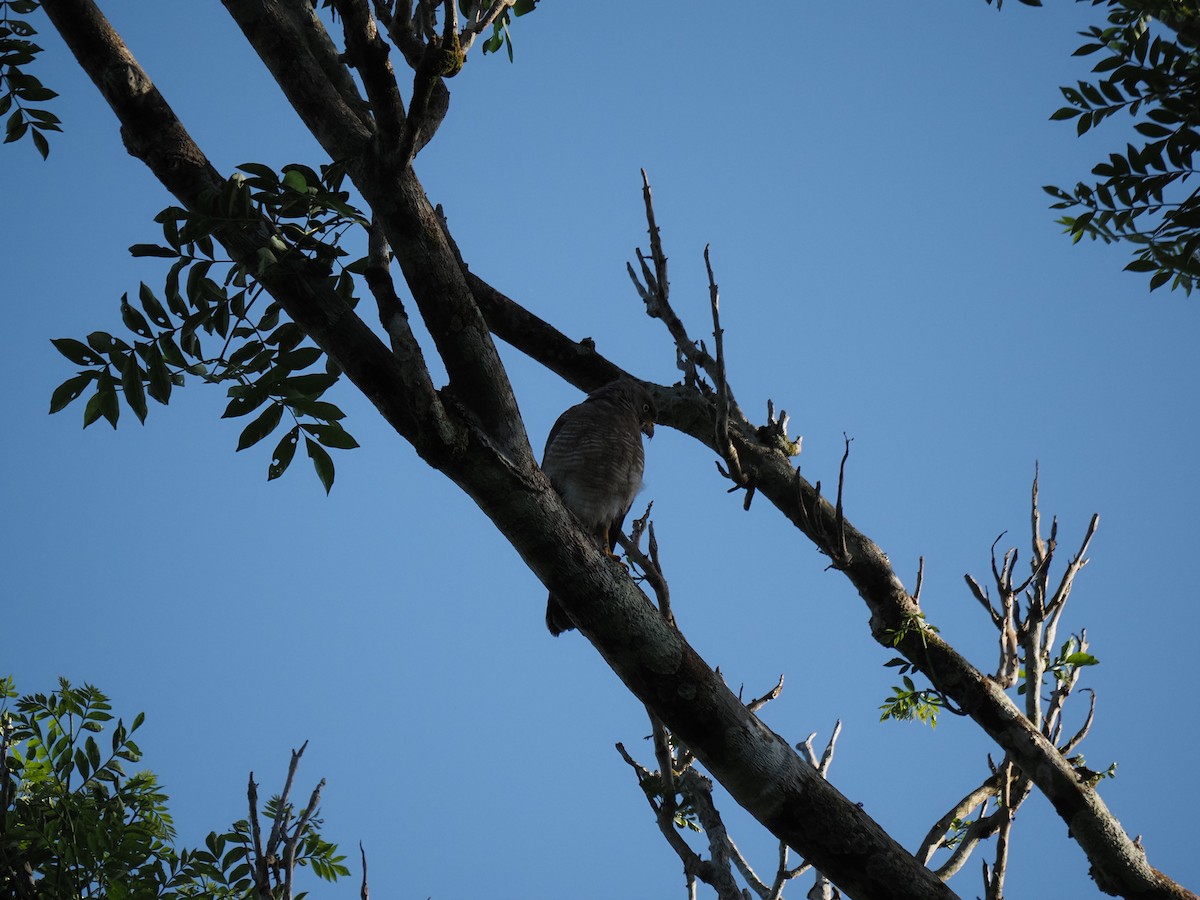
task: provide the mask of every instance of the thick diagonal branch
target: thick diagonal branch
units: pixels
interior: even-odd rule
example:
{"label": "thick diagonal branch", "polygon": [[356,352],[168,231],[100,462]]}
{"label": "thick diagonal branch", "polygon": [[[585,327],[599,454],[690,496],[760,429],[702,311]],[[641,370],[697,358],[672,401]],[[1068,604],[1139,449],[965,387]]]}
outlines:
{"label": "thick diagonal branch", "polygon": [[[772,831],[857,897],[948,898],[954,895],[895,842],[865,812],[827,784],[733,695],[712,670],[646,600],[624,569],[609,560],[579,528],[527,453],[512,452],[524,431],[503,371],[481,350],[493,347],[467,293],[462,272],[414,176],[383,170],[363,182],[418,303],[435,336],[458,402],[445,404],[444,419],[431,418],[426,405],[442,398],[406,381],[398,358],[318,277],[285,259],[261,273],[262,284],[301,328],[311,335],[390,422],[425,458],[460,485],[500,529],[543,583],[568,601],[572,617],[629,689],[653,710],[742,805]],[[46,0],[45,11],[119,117],[129,147],[187,207],[196,208],[203,194],[223,183],[90,0]],[[235,260],[252,259],[270,235],[232,226],[216,233]],[[380,198],[384,183],[397,188],[401,197]],[[481,382],[479,393],[468,390],[474,379]]]}
{"label": "thick diagonal branch", "polygon": [[[290,27],[296,14],[291,5],[269,0],[224,0],[225,5],[304,123],[332,159],[340,161],[370,207],[384,233],[448,373],[451,391],[484,431],[505,452],[523,463],[533,458],[512,389],[486,325],[466,283],[462,268],[435,212],[408,161],[393,148],[372,139],[373,135],[355,132],[349,141],[346,134],[355,125],[341,109],[322,109],[311,102],[312,91],[329,92],[330,84],[311,85],[307,79],[324,79],[314,54],[305,58],[305,48],[279,44],[275,32]],[[332,42],[323,29],[308,41]]]}

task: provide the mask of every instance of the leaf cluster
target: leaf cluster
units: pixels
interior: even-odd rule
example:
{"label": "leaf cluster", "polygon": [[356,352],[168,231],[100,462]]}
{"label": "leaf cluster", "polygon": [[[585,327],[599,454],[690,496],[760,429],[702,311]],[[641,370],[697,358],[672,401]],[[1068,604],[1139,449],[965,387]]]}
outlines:
{"label": "leaf cluster", "polygon": [[38,9],[38,0],[0,0],[0,116],[7,116],[4,143],[14,142],[28,135],[43,159],[48,158],[49,146],[46,132],[61,131],[61,123],[56,115],[38,105],[57,97],[56,92],[44,86],[40,80],[26,70],[35,60],[42,48],[31,40],[37,31],[24,17]]}
{"label": "leaf cluster", "polygon": [[[879,708],[883,711],[880,718],[881,722],[891,719],[899,721],[910,721],[915,719],[936,729],[938,715],[946,706],[945,697],[938,691],[932,688],[918,689],[910,677],[904,674],[901,685],[892,686],[892,693]],[[903,660],[892,660],[886,665],[891,666],[899,663],[904,666],[910,665]]]}
{"label": "leaf cluster", "polygon": [[[1099,665],[1099,660],[1093,655],[1085,651],[1080,650],[1080,639],[1073,635],[1062,644],[1056,657],[1047,664],[1046,673],[1055,679],[1056,684],[1060,685],[1073,682],[1079,669],[1085,667]],[[1024,693],[1026,683],[1022,682],[1018,688],[1018,693]]]}
{"label": "leaf cluster", "polygon": [[[55,692],[18,697],[10,676],[0,680],[0,897],[88,897],[121,900],[128,898],[245,898],[256,891],[251,865],[252,829],[247,821],[239,821],[226,833],[209,833],[203,848],[177,850],[173,845],[175,833],[167,807],[168,798],[150,771],[127,774],[123,765],[140,762],[143,754],[132,736],[145,721],[140,712],[128,726],[112,716],[110,699],[92,685],[76,688],[63,678]],[[322,821],[315,815],[296,823],[285,809],[281,836],[300,830],[295,863],[328,882],[350,873],[336,847],[321,836]],[[257,896],[284,896],[280,887]],[[265,810],[273,818],[278,810],[277,800]]]}
{"label": "leaf cluster", "polygon": [[[509,31],[509,25],[511,24],[510,9],[506,8],[494,21],[492,34],[482,44],[484,54],[499,52],[502,48],[506,50],[510,63],[514,60],[513,48]],[[512,16],[523,16],[533,11],[537,4],[538,0],[516,0],[511,9]],[[469,17],[480,4],[479,0],[460,0],[460,9],[464,15]]]}
{"label": "leaf cluster", "polygon": [[1155,2],[1110,2],[1106,24],[1079,32],[1087,41],[1074,52],[1078,56],[1100,56],[1092,70],[1095,79],[1060,88],[1067,104],[1052,114],[1052,120],[1074,121],[1079,136],[1122,111],[1138,119],[1133,128],[1144,141],[1131,143],[1091,169],[1096,181],[1077,184],[1071,191],[1052,185],[1043,188],[1055,201],[1050,208],[1071,211],[1057,220],[1076,242],[1085,236],[1108,243],[1124,241],[1138,246],[1126,270],[1150,273],[1151,291],[1165,284],[1191,292],[1200,276],[1200,198],[1185,184],[1194,172],[1193,156],[1200,143],[1200,58],[1197,54],[1200,14],[1193,4],[1174,0]]}
{"label": "leaf cluster", "polygon": [[139,761],[142,753],[132,737],[144,720],[140,713],[128,726],[119,718],[113,727],[109,698],[90,684],[77,689],[63,678],[55,692],[17,698],[10,678],[0,681],[0,737],[3,807],[0,823],[0,896],[19,896],[35,878],[39,896],[156,896],[160,878],[158,863],[171,852],[168,843],[174,835],[164,796],[151,772],[127,775],[122,765]]}
{"label": "leaf cluster", "polygon": [[656,809],[669,799],[674,801],[670,804],[673,810],[673,823],[677,829],[694,831],[698,833],[702,831],[694,801],[686,791],[680,790],[682,786],[677,779],[675,783],[676,791],[672,799],[667,797],[667,790],[659,773],[655,772],[640,778],[639,784]]}
{"label": "leaf cluster", "polygon": [[[119,311],[130,340],[99,330],[83,339],[61,338],[52,342],[61,354],[83,369],[53,391],[49,412],[58,412],[91,389],[83,414],[84,428],[103,418],[116,429],[122,407],[118,398],[143,423],[148,413],[148,399],[164,405],[190,375],[205,382],[225,384],[229,401],[222,416],[233,419],[258,413],[239,433],[238,451],[251,447],[277,430],[287,415],[290,426],[276,444],[267,477],[278,478],[288,467],[303,434],[307,452],[326,491],[332,487],[335,469],[327,448],[352,449],[359,445],[340,423],[345,414],[323,396],[342,374],[266,294],[256,276],[285,256],[301,256],[313,277],[329,279],[350,308],[355,304],[353,275],[362,271],[364,260],[348,263],[341,242],[348,232],[367,225],[341,188],[344,171],[331,165],[319,174],[302,165],[285,166],[281,172],[249,162],[195,213],[173,205],[157,215],[164,242],[131,246],[133,256],[172,259],[161,297],[143,282],[134,301],[123,294]],[[266,218],[274,231],[251,265],[218,256],[213,232],[227,226],[256,227]]]}

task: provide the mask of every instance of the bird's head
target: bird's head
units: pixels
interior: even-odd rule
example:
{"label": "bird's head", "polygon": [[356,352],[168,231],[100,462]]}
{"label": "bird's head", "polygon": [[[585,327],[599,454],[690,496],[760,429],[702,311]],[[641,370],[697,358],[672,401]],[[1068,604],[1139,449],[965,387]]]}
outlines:
{"label": "bird's head", "polygon": [[639,386],[634,398],[641,432],[652,439],[654,431],[657,416],[657,408],[649,392]]}

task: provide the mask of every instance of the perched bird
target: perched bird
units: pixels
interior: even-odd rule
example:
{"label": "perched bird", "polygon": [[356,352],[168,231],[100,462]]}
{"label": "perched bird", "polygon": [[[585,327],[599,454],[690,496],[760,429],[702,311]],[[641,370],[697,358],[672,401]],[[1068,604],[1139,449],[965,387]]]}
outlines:
{"label": "perched bird", "polygon": [[[563,412],[550,430],[541,467],[566,506],[595,541],[598,547],[611,555],[624,520],[641,485],[644,468],[642,433],[652,438],[657,412],[653,399],[641,383],[622,377],[594,391],[585,400]],[[554,636],[576,627],[551,592],[548,599],[546,619],[549,630]]]}

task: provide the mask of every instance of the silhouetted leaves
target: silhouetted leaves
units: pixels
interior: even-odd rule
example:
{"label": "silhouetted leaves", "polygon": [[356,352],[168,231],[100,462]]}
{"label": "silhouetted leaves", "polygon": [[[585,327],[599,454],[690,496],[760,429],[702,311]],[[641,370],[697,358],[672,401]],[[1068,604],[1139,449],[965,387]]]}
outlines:
{"label": "silhouetted leaves", "polygon": [[163,243],[137,243],[129,249],[135,257],[172,260],[164,280],[165,304],[145,281],[139,285],[136,306],[125,293],[119,307],[123,324],[133,337],[132,343],[98,330],[82,341],[64,337],[52,343],[65,358],[86,370],[62,383],[51,396],[51,412],[58,412],[94,386],[84,410],[84,426],[104,418],[116,427],[120,412],[119,398],[143,423],[148,413],[147,397],[165,405],[189,376],[211,383],[226,383],[229,400],[222,417],[235,418],[258,413],[239,433],[238,451],[257,445],[290,417],[292,426],[276,446],[267,477],[277,478],[288,468],[303,426],[316,473],[328,492],[333,480],[334,465],[324,448],[353,449],[359,445],[338,422],[345,417],[339,406],[322,398],[339,381],[341,373],[294,323],[282,318],[282,308],[265,294],[256,277],[259,257],[249,266],[220,256],[216,237],[223,229],[240,228],[272,235],[267,255],[273,265],[290,253],[314,263],[311,277],[326,277],[349,307],[354,305],[354,273],[363,271],[361,260],[350,261],[338,244],[349,229],[363,227],[365,220],[340,188],[346,174],[337,166],[326,166],[319,173],[303,165],[286,165],[280,174],[261,164],[249,163],[196,212],[171,205],[155,217],[163,232]]}
{"label": "silhouetted leaves", "polygon": [[1082,33],[1088,40],[1075,51],[1076,56],[1102,55],[1093,68],[1097,80],[1060,88],[1067,105],[1053,112],[1051,120],[1074,122],[1080,136],[1118,112],[1143,117],[1133,126],[1145,142],[1138,147],[1131,143],[1091,170],[1098,180],[1090,184],[1079,182],[1071,191],[1050,185],[1044,189],[1055,199],[1050,208],[1073,212],[1058,219],[1076,243],[1085,236],[1108,243],[1125,241],[1138,248],[1126,270],[1151,273],[1150,290],[1169,283],[1190,293],[1200,275],[1200,202],[1185,182],[1192,173],[1192,158],[1200,143],[1200,65],[1195,46],[1179,35],[1200,30],[1200,13],[1173,7],[1167,22],[1145,18],[1138,4],[1111,2],[1105,27],[1093,26]]}

